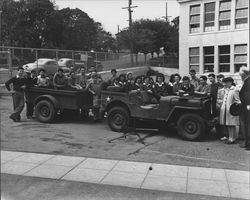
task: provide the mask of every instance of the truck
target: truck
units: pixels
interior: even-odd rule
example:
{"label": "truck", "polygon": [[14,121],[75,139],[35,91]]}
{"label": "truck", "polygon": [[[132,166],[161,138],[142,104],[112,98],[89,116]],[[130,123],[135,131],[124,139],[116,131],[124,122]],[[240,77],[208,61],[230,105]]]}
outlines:
{"label": "truck", "polygon": [[211,98],[206,96],[187,96],[183,97],[179,96],[166,96],[160,98],[159,103],[155,104],[142,104],[140,100],[140,95],[131,95],[128,93],[122,92],[110,91],[106,90],[101,92],[102,102],[101,107],[101,111],[107,113],[107,122],[110,129],[117,132],[121,132],[131,126],[131,120],[154,121],[163,122],[166,126],[170,125],[174,125],[176,128],[178,133],[183,139],[193,141],[202,139],[211,126],[212,128],[214,116],[212,112],[211,105]]}
{"label": "truck", "polygon": [[49,123],[54,121],[59,113],[63,113],[64,111],[69,110],[78,112],[83,117],[88,116],[88,111],[92,108],[93,104],[93,94],[88,91],[70,90],[60,90],[45,88],[35,87],[31,87],[26,89],[25,94],[26,92],[26,101],[33,105],[35,109],[35,115],[38,121],[45,123]]}

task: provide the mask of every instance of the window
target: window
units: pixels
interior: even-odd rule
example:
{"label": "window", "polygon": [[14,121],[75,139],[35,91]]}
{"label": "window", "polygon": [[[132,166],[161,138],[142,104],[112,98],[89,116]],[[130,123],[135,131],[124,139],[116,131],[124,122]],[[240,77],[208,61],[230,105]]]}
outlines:
{"label": "window", "polygon": [[195,6],[191,6],[190,9],[190,33],[194,33],[199,32],[200,28],[200,5],[193,5]]}
{"label": "window", "polygon": [[199,47],[194,47],[196,48],[190,48],[189,51],[189,56],[190,70],[193,69],[195,69],[196,72],[199,72],[199,57],[200,59]]}
{"label": "window", "polygon": [[214,72],[214,47],[212,46],[210,47],[204,47],[204,72]]}
{"label": "window", "polygon": [[241,66],[243,65],[247,66],[247,44],[242,44],[238,45],[235,45],[234,50],[234,68],[235,72],[238,72]]}
{"label": "window", "polygon": [[215,2],[211,2],[213,3],[206,3],[205,6],[205,12],[204,27],[204,31],[212,31],[214,30],[215,22]]}
{"label": "window", "polygon": [[219,15],[219,30],[225,30],[230,29],[231,20],[230,22],[231,14],[231,0],[225,0],[227,1],[222,1],[220,2]]}
{"label": "window", "polygon": [[235,20],[235,24],[236,28],[242,28],[247,27],[248,21],[248,12],[249,0],[236,0],[236,9]]}
{"label": "window", "polygon": [[227,46],[219,46],[219,72],[230,72],[230,45],[225,45]]}

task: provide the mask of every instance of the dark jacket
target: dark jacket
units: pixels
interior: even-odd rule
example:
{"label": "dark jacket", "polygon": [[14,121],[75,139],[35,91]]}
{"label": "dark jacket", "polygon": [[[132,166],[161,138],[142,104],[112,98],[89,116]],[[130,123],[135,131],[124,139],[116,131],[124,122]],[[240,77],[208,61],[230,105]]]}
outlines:
{"label": "dark jacket", "polygon": [[27,85],[27,79],[23,77],[21,78],[17,78],[17,76],[14,77],[8,80],[5,84],[6,87],[8,91],[12,90],[10,88],[10,84],[13,84],[13,90],[16,91],[25,91],[20,87],[26,85]]}
{"label": "dark jacket", "polygon": [[245,108],[246,110],[246,106],[249,105],[250,105],[250,77],[248,77],[244,82],[244,83],[239,93],[239,96],[244,110]]}
{"label": "dark jacket", "polygon": [[37,85],[37,77],[31,77],[29,76],[25,79],[27,79],[27,87],[31,87],[35,85]]}

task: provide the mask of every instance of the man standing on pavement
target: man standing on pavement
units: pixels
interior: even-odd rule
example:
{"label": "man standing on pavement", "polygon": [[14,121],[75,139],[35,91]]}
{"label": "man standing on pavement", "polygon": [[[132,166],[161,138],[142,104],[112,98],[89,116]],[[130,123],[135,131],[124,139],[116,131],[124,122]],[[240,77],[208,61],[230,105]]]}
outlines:
{"label": "man standing on pavement", "polygon": [[211,84],[210,83],[209,87],[208,96],[209,94],[212,98],[212,113],[216,116],[218,115],[216,107],[217,96],[219,87],[220,87],[220,85],[217,81],[216,83],[215,74],[212,73],[208,75],[209,80]]}
{"label": "man standing on pavement", "polygon": [[245,137],[245,143],[240,147],[246,148],[246,150],[250,150],[250,72],[248,68],[244,66],[242,68],[241,66],[239,73],[242,79],[243,83],[243,85],[240,91],[239,96],[241,101],[241,105],[240,122],[240,128],[243,133]]}
{"label": "man standing on pavement", "polygon": [[190,74],[191,79],[190,82],[194,87],[195,91],[196,89],[199,85],[199,79],[196,75],[196,71],[193,69],[191,69],[189,74]]}
{"label": "man standing on pavement", "polygon": [[[30,98],[28,93],[26,91],[25,95],[26,99],[26,113],[27,119],[31,119],[33,118],[34,108],[33,104],[31,102],[30,104],[29,98]],[[27,79],[27,87],[35,87],[33,86],[37,85],[37,81],[36,72],[37,71],[33,70],[30,73],[30,74],[26,72],[28,74]]]}
{"label": "man standing on pavement", "polygon": [[[24,107],[24,90],[26,87],[27,80],[25,79],[24,74],[24,69],[21,67],[19,67],[17,71],[17,75],[6,82],[5,85],[8,91],[11,91],[12,94],[14,111],[10,116],[10,120],[11,118],[14,122],[18,122],[21,120],[21,116],[20,115]],[[11,90],[10,85],[11,83],[13,86],[13,90]]]}

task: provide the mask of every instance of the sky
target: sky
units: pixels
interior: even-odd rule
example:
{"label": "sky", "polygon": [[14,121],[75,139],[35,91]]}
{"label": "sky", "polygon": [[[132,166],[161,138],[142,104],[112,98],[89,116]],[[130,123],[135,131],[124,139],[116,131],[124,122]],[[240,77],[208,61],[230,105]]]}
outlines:
{"label": "sky", "polygon": [[[105,30],[115,35],[118,31],[118,24],[120,29],[120,30],[124,28],[128,27],[128,9],[121,9],[128,6],[128,0],[55,0],[55,4],[57,5],[59,9],[66,8],[68,7],[73,9],[78,8],[85,12],[92,18],[96,21],[101,22]],[[132,18],[134,20],[143,19],[141,18],[148,19],[154,19],[159,18],[163,19],[166,15],[166,1],[168,6],[168,14],[170,21],[177,16],[179,16],[179,6],[176,0],[132,0],[132,6],[139,6],[133,9]]]}

